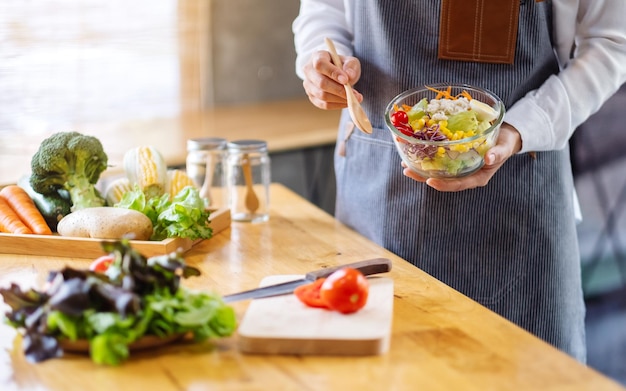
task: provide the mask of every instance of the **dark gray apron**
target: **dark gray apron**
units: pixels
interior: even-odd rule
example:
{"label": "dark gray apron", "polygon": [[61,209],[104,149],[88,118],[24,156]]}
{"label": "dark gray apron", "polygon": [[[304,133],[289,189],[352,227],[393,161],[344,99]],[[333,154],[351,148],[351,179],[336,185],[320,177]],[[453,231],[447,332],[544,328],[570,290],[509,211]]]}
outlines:
{"label": "dark gray apron", "polygon": [[[535,160],[528,154],[515,155],[499,170],[486,187],[454,193],[439,192],[402,175],[401,162],[384,123],[383,112],[387,103],[400,92],[420,85],[436,83],[465,83],[489,89],[502,98],[507,108],[559,69],[551,47],[549,30],[551,2],[521,1],[515,65],[437,60],[437,37],[440,4],[438,0],[406,1],[367,0],[355,2],[355,54],[362,62],[362,77],[355,87],[365,96],[364,104],[375,130],[371,136],[355,130],[345,145],[345,156],[335,153],[337,185],[336,215],[339,220],[435,277],[581,361],[585,363],[584,305],[581,286],[579,256],[573,204],[573,182],[568,150],[538,152]],[[344,141],[349,117],[344,111],[337,140]]]}

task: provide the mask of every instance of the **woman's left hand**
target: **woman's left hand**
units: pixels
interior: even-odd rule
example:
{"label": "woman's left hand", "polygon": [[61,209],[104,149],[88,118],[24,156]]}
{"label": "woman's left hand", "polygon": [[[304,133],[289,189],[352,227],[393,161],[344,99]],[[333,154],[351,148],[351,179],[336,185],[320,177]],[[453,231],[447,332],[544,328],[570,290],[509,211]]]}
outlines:
{"label": "woman's left hand", "polygon": [[485,164],[480,170],[473,174],[466,177],[450,179],[426,178],[420,176],[410,169],[402,162],[403,174],[408,177],[420,182],[424,182],[436,190],[448,192],[459,191],[485,186],[497,171],[505,162],[508,158],[520,151],[522,146],[521,137],[518,131],[509,124],[503,123],[501,127],[497,142],[492,148],[488,150],[485,156]]}

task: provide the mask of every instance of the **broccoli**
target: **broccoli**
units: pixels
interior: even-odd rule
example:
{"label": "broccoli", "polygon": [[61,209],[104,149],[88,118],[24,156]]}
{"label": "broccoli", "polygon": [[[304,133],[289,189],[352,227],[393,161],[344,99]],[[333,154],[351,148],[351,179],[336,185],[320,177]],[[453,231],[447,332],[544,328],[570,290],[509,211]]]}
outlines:
{"label": "broccoli", "polygon": [[32,156],[30,183],[35,192],[46,195],[57,194],[58,189],[64,189],[69,192],[72,205],[72,211],[89,207],[105,206],[106,202],[95,187],[100,175],[107,167],[108,159],[100,142],[96,137],[84,135],[77,132],[59,132],[42,141],[38,151]]}

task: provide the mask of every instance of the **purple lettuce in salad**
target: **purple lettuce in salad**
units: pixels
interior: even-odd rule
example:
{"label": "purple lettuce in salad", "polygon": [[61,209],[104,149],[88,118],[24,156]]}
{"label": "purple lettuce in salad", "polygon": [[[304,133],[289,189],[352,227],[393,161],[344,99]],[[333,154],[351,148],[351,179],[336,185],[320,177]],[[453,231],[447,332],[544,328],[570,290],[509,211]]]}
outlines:
{"label": "purple lettuce in salad", "polygon": [[[418,144],[404,144],[404,152],[408,155],[415,155],[422,159],[427,157],[432,158],[437,153],[438,147],[434,145]],[[444,141],[448,138],[440,131],[439,124],[435,124],[424,131],[415,133],[413,137],[417,139],[431,141]]]}

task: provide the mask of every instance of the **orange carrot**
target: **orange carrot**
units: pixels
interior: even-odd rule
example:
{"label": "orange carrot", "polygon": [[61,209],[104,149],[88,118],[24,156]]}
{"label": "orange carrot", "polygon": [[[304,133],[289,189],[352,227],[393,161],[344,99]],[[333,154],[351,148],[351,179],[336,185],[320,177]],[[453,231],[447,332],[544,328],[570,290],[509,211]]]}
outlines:
{"label": "orange carrot", "polygon": [[432,87],[426,86],[424,87],[432,91],[437,93],[441,93],[440,91]]}
{"label": "orange carrot", "polygon": [[9,205],[4,198],[0,197],[0,232],[10,233],[27,234],[32,234],[33,232],[23,223],[19,217],[15,212]]}
{"label": "orange carrot", "polygon": [[38,209],[33,201],[25,190],[16,185],[11,185],[3,188],[0,192],[0,197],[4,199],[8,205],[28,228],[32,233],[39,234],[51,235],[52,232],[41,213]]}
{"label": "orange carrot", "polygon": [[452,100],[456,99],[455,97],[451,95],[451,86],[448,87],[447,90],[439,90],[435,88],[427,86],[424,86],[428,89],[432,91],[437,93],[437,95],[435,99],[447,98]]}
{"label": "orange carrot", "polygon": [[471,100],[473,99],[470,93],[465,90],[463,90],[461,94],[461,96],[465,97],[466,99]]}

